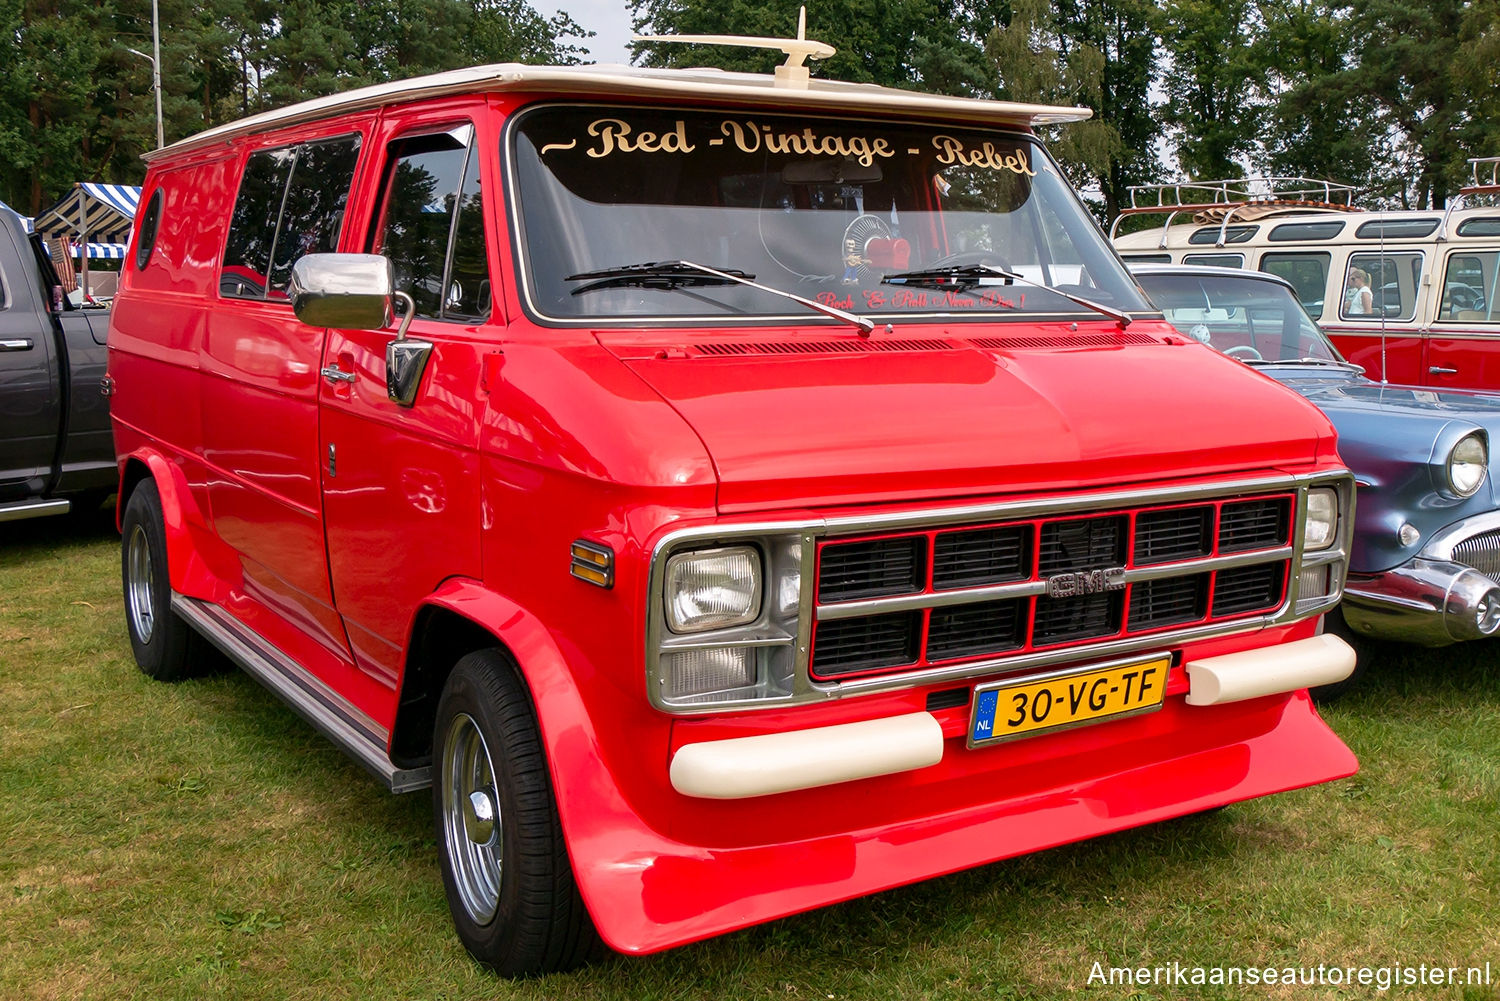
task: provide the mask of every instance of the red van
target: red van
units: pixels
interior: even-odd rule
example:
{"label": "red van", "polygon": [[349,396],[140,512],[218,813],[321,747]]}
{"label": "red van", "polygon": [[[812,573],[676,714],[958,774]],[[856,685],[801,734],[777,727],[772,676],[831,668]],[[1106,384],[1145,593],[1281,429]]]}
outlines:
{"label": "red van", "polygon": [[1295,394],[1173,331],[1141,294],[1032,131],[1087,111],[958,99],[849,84],[719,72],[503,65],[452,72],[319,99],[214,129],[150,155],[142,219],[113,314],[110,347],[128,631],[142,669],[167,681],[201,669],[203,640],[227,654],[397,792],[431,787],[444,879],[458,935],[476,958],[510,975],[583,962],[598,944],[642,954],[965,867],[1350,774],[1357,764],[1303,691],[1349,673],[1352,651],[1318,627],[1346,576],[1353,488],[1326,418]]}

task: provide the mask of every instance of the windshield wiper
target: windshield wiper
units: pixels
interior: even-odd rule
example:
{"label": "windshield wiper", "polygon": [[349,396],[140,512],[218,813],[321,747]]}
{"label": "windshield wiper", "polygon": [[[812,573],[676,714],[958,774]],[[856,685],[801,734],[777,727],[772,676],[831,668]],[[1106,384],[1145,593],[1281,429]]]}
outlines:
{"label": "windshield wiper", "polygon": [[686,287],[734,284],[736,280],[754,279],[754,275],[731,269],[719,274],[711,274],[680,261],[647,262],[568,275],[565,281],[586,281],[590,283],[574,289],[572,294],[577,295],[598,289],[622,287],[636,287],[669,290]]}
{"label": "windshield wiper", "polygon": [[885,284],[922,286],[930,288],[967,290],[985,284],[992,279],[1001,279],[1007,284],[1018,282],[1050,292],[1117,321],[1122,328],[1128,326],[1133,320],[1128,314],[1097,302],[1027,278],[1017,273],[981,264],[938,267],[883,276],[881,280]]}
{"label": "windshield wiper", "polygon": [[1365,371],[1363,366],[1343,360],[1312,357],[1308,356],[1294,359],[1284,358],[1263,358],[1255,359],[1239,358],[1238,360],[1253,366],[1263,366],[1267,367],[1293,365],[1300,365],[1334,367],[1361,373]]}
{"label": "windshield wiper", "polygon": [[624,286],[671,290],[691,286],[741,284],[798,303],[813,310],[855,326],[862,336],[868,337],[874,328],[875,322],[856,314],[753,281],[754,275],[731,269],[721,270],[686,260],[635,264],[568,276],[565,280],[591,282],[572,291],[574,295],[598,289]]}

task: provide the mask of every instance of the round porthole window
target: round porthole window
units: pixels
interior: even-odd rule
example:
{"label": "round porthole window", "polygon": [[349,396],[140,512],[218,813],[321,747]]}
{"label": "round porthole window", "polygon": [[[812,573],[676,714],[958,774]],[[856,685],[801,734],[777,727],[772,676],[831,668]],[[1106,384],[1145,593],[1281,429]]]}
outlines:
{"label": "round porthole window", "polygon": [[158,188],[153,194],[145,211],[138,234],[135,255],[136,270],[143,270],[149,261],[156,241],[162,205],[162,191]]}

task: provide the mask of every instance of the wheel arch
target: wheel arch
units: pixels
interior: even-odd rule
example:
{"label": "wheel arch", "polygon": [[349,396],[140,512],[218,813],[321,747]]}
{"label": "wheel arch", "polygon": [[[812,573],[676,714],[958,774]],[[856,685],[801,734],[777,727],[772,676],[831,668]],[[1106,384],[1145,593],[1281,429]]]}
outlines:
{"label": "wheel arch", "polygon": [[562,653],[541,620],[521,606],[470,578],[450,578],[428,597],[414,615],[399,687],[396,717],[392,728],[390,752],[394,762],[410,765],[425,763],[429,755],[436,702],[457,659],[477,649],[498,648],[511,659],[530,695],[548,755],[553,761],[554,785],[558,784],[559,762],[598,763],[596,738],[582,699]]}
{"label": "wheel arch", "polygon": [[121,457],[116,515],[116,528],[121,528],[125,509],[133,492],[149,478],[156,486],[161,504],[166,540],[168,573],[173,591],[194,597],[213,598],[215,578],[195,541],[191,525],[204,523],[181,467],[155,449],[143,448]]}
{"label": "wheel arch", "polygon": [[450,601],[436,596],[418,610],[412,626],[399,691],[396,715],[390,739],[390,756],[395,763],[404,767],[416,767],[430,763],[431,742],[437,704],[448,677],[460,658],[479,649],[496,648],[505,653],[526,680],[514,653],[496,632],[456,609]]}
{"label": "wheel arch", "polygon": [[[455,662],[472,648],[497,647],[509,657],[532,702],[565,841],[580,892],[596,922],[610,913],[605,901],[596,900],[597,860],[598,849],[623,833],[637,847],[652,841],[606,765],[596,729],[563,653],[542,621],[517,603],[466,577],[443,582],[414,615],[389,748],[392,760],[403,767],[430,761],[431,738],[437,700]],[[580,845],[594,845],[580,857]],[[612,938],[607,928],[601,928],[607,941]],[[420,758],[406,758],[415,751]]]}

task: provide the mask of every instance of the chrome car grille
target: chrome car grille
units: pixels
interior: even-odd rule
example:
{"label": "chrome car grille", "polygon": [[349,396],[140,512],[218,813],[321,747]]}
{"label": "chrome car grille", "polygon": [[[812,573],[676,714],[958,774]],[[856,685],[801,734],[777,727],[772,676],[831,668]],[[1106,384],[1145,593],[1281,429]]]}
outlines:
{"label": "chrome car grille", "polygon": [[[826,540],[819,544],[811,673],[813,679],[830,681],[982,658],[1001,658],[1272,612],[1285,601],[1291,555],[1293,493],[1281,493],[1088,514],[889,533],[874,537]],[[1495,566],[1500,570],[1500,533],[1496,533]]]}
{"label": "chrome car grille", "polygon": [[1500,530],[1494,530],[1476,535],[1454,545],[1452,555],[1454,561],[1474,569],[1490,577],[1500,584]]}

